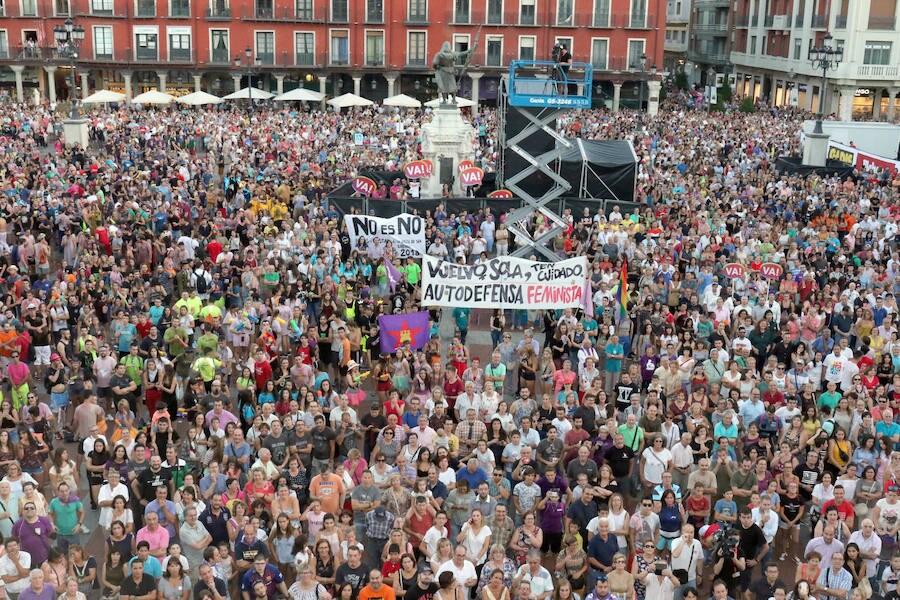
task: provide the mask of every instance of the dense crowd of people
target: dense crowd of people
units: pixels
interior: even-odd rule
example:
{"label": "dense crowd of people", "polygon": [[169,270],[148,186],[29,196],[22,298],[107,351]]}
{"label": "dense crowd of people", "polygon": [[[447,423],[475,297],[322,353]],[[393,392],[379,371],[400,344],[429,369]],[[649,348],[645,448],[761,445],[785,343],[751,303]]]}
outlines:
{"label": "dense crowd of people", "polygon": [[[594,310],[430,310],[432,333],[426,345],[380,353],[379,314],[419,311],[419,261],[399,258],[388,240],[354,250],[327,193],[365,168],[391,171],[418,157],[421,113],[370,109],[347,113],[292,109],[165,111],[126,109],[90,112],[90,148],[64,147],[58,117],[46,107],[4,106],[0,211],[0,357],[4,378],[0,407],[0,581],[8,599],[243,600],[394,600],[574,600],[734,599],[853,600],[896,596],[900,572],[900,361],[897,173],[797,176],[774,171],[775,157],[798,153],[802,112],[785,108],[698,113],[671,99],[659,120],[631,112],[579,111],[557,123],[569,136],[633,140],[640,160],[635,208],[564,215],[570,226],[554,245],[561,255],[588,257]],[[452,214],[443,205],[425,214],[428,253],[467,262],[509,252],[516,242],[490,204],[480,211]],[[487,109],[473,117],[473,161],[489,171],[497,165],[496,115]],[[400,178],[382,200],[409,198],[411,183]],[[527,226],[538,235],[549,225],[538,212]],[[471,343],[477,330],[490,330],[490,345]],[[88,513],[97,511],[99,532],[85,527]],[[403,281],[389,279],[389,262]]]}

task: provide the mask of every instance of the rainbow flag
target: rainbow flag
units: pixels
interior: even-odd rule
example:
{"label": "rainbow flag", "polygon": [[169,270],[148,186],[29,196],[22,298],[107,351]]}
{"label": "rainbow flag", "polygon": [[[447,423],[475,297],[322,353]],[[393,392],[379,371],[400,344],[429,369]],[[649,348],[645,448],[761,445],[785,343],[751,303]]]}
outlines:
{"label": "rainbow flag", "polygon": [[627,301],[627,275],[628,271],[627,264],[627,260],[623,260],[622,266],[620,272],[618,289],[616,293],[616,302],[620,309],[620,318],[624,318],[628,314]]}

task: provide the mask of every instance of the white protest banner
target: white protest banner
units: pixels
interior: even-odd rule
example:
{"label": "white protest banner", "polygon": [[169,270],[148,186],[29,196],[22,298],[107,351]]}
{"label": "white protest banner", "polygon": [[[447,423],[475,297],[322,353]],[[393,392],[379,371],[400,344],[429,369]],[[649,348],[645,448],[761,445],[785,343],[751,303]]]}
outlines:
{"label": "white protest banner", "polygon": [[424,255],[426,247],[424,218],[404,213],[395,217],[389,218],[384,218],[362,215],[344,215],[345,223],[351,242],[351,246],[354,250],[358,248],[360,238],[364,239],[368,246],[376,236],[383,243],[391,240],[396,251],[396,256],[401,258],[418,257]]}
{"label": "white protest banner", "polygon": [[538,262],[512,257],[499,257],[473,265],[461,265],[425,255],[423,259],[422,284],[422,305],[448,307],[532,309],[558,309],[566,307],[582,307],[587,273],[587,261],[584,256],[552,263]]}

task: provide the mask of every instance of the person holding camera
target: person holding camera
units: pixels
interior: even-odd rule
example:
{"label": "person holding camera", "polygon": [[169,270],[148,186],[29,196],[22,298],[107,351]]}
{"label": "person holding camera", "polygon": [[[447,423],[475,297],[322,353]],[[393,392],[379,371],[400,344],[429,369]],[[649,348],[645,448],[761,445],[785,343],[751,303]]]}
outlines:
{"label": "person holding camera", "polygon": [[654,572],[646,574],[644,584],[646,588],[645,595],[645,600],[669,600],[673,595],[676,588],[680,583],[679,579],[674,575],[672,571],[664,561],[657,561],[654,566]]}
{"label": "person holding camera", "polygon": [[735,528],[727,532],[719,541],[713,552],[714,561],[713,568],[713,575],[724,583],[727,588],[728,596],[735,599],[739,596],[740,580],[742,573],[748,568],[747,561],[740,539],[739,533]]}
{"label": "person holding camera", "polygon": [[568,73],[572,63],[572,55],[568,50],[566,44],[558,44],[554,53],[558,55],[556,60],[559,73],[559,78],[561,82],[558,86],[558,92],[562,95],[568,95],[568,86],[567,81],[568,77]]}

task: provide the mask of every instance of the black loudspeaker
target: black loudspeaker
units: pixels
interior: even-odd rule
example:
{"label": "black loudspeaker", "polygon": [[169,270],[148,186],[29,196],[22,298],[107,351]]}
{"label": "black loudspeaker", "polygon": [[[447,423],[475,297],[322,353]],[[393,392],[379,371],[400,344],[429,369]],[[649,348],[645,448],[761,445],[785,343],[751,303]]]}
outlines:
{"label": "black loudspeaker", "polygon": [[[519,111],[526,111],[534,115],[540,114],[542,109],[519,108],[510,106],[507,110],[505,125],[505,141],[511,139],[532,123]],[[553,150],[555,146],[555,139],[543,130],[538,130],[521,141],[518,146],[533,156],[537,157],[543,153]],[[542,173],[535,173],[516,183],[535,197],[539,197],[543,195],[553,187],[553,182]],[[509,148],[505,144],[501,150],[504,154],[504,181],[508,180],[531,165],[517,153]],[[552,129],[556,129],[556,119],[546,124]]]}

